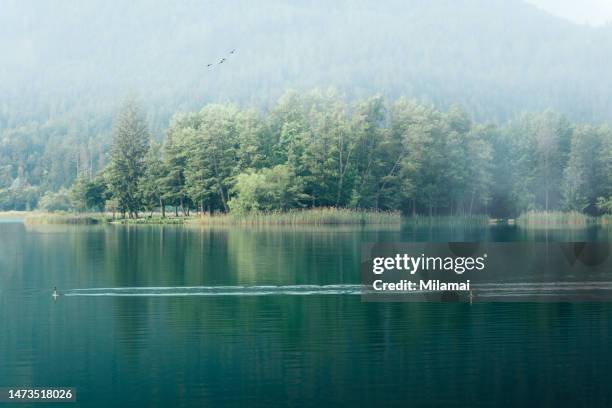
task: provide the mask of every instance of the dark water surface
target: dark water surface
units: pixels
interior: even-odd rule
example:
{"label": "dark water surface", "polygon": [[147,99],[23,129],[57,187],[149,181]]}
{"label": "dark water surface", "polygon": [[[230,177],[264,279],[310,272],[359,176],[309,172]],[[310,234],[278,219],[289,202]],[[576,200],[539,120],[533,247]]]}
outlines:
{"label": "dark water surface", "polygon": [[[351,285],[359,282],[359,254],[361,242],[422,241],[609,240],[610,232],[602,229],[526,233],[516,228],[453,229],[405,228],[400,231],[363,230],[359,228],[213,229],[146,226],[67,227],[63,226],[28,227],[16,222],[0,223],[0,386],[75,386],[80,407],[127,406],[317,406],[340,405],[369,406],[612,406],[612,303],[604,303],[380,303],[362,303],[359,295],[311,291],[295,296],[285,293],[257,296],[235,287],[280,286],[303,289],[308,285]],[[206,287],[226,286],[233,292],[225,296],[112,296],[115,288],[153,287],[180,292],[182,287]],[[55,303],[51,296],[53,285],[68,294],[95,287],[97,296],[62,296]]]}

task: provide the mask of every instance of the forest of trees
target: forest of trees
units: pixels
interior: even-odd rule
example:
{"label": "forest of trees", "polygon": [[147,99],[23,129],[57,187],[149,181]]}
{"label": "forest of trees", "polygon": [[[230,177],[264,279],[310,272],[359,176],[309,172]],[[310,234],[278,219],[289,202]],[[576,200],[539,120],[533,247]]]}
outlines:
{"label": "forest of trees", "polygon": [[[334,87],[351,99],[379,93],[393,100],[405,95],[446,110],[456,102],[477,119],[502,123],[524,111],[541,111],[549,107],[574,121],[595,122],[612,120],[612,80],[609,56],[612,51],[612,26],[592,27],[563,21],[522,0],[388,0],[384,2],[372,0],[290,2],[273,0],[265,7],[248,0],[208,3],[197,0],[176,2],[141,0],[92,0],[85,2],[45,2],[28,0],[4,2],[0,19],[0,47],[4,50],[0,73],[0,142],[26,130],[36,142],[44,138],[80,138],[80,145],[97,158],[95,147],[107,134],[116,103],[127,92],[136,92],[146,100],[146,112],[152,134],[162,133],[174,112],[196,110],[207,103],[232,101],[242,106],[269,107],[289,88],[301,90]],[[237,52],[222,65],[206,68],[236,47]],[[74,122],[86,123],[92,129],[83,129]]]}
{"label": "forest of trees", "polygon": [[[593,213],[610,201],[609,131],[598,123],[612,123],[612,100],[609,55],[612,49],[612,26],[592,27],[561,20],[521,0],[466,0],[446,1],[392,0],[382,3],[371,0],[292,2],[274,1],[265,8],[244,0],[206,5],[199,1],[168,2],[95,0],[75,3],[8,2],[0,15],[0,44],[5,52],[0,71],[0,209],[100,209],[135,200],[140,211],[162,203],[186,212],[202,208],[214,211],[263,209],[332,205],[443,214],[484,212],[508,217],[530,208],[580,209]],[[120,167],[110,141],[120,133],[112,124],[121,96],[134,92],[144,100],[138,115],[146,127],[146,142],[137,150],[144,163],[134,168],[140,183],[126,197],[110,194]],[[314,87],[336,89],[342,97],[306,92]],[[287,88],[298,93],[282,96]]]}
{"label": "forest of trees", "polygon": [[18,177],[0,192],[0,206],[4,209],[41,208],[47,210],[112,211],[134,218],[143,212],[172,210],[177,216],[195,212],[248,212],[329,206],[364,209],[399,210],[406,214],[451,215],[488,214],[497,217],[513,217],[529,209],[554,210],[576,210],[594,214],[607,211],[612,191],[612,130],[607,126],[571,124],[564,116],[549,111],[523,115],[501,126],[476,122],[458,106],[442,111],[406,98],[390,101],[380,96],[348,102],[333,91],[315,91],[307,93],[288,92],[266,113],[227,104],[209,104],[197,113],[176,114],[170,124],[164,141],[156,141],[151,137],[143,111],[133,99],[126,101],[114,121],[112,143],[98,172],[86,159],[72,187],[35,186]]}

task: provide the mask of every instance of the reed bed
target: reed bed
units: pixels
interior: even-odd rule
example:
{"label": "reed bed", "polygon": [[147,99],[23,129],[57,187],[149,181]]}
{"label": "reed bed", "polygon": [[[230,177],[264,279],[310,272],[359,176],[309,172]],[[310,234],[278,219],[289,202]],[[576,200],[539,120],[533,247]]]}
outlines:
{"label": "reed bed", "polygon": [[553,228],[557,227],[568,228],[582,228],[601,223],[606,219],[603,217],[592,217],[576,211],[563,212],[561,211],[529,211],[520,215],[517,220],[517,224],[521,227],[526,228]]}
{"label": "reed bed", "polygon": [[478,227],[490,225],[490,218],[486,215],[467,215],[445,216],[429,216],[418,215],[405,218],[405,223],[409,225],[420,226],[439,226],[443,227],[448,226],[471,226]]}
{"label": "reed bed", "polygon": [[281,212],[256,212],[241,214],[217,214],[191,218],[187,222],[196,224],[219,225],[400,225],[402,220],[399,212],[372,211],[330,208],[314,208],[316,209],[292,210]]}
{"label": "reed bed", "polygon": [[22,219],[30,212],[22,211],[0,211],[0,218]]}
{"label": "reed bed", "polygon": [[106,223],[110,220],[105,214],[83,214],[61,213],[31,213],[24,217],[24,224],[35,225],[56,225],[60,224],[71,225],[92,225]]}
{"label": "reed bed", "polygon": [[118,224],[141,225],[179,225],[183,224],[193,217],[167,217],[163,218],[160,216],[148,216],[144,217],[132,219],[126,218],[118,218],[111,223]]}

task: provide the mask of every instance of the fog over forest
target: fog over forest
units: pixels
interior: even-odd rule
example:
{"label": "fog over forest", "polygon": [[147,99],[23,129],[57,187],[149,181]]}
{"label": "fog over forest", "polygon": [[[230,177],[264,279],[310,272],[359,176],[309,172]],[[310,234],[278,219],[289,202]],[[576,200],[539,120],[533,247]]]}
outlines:
{"label": "fog over forest", "polygon": [[0,189],[29,185],[38,188],[36,195],[70,185],[85,169],[91,178],[107,164],[114,115],[127,96],[137,95],[153,139],[163,142],[172,117],[179,112],[197,112],[210,103],[234,103],[241,109],[253,108],[266,118],[289,89],[305,94],[314,89],[333,90],[346,104],[379,95],[391,104],[403,96],[445,112],[457,105],[475,122],[503,126],[527,113],[556,112],[571,122],[598,125],[612,121],[612,62],[612,27],[574,24],[521,0],[394,0],[382,2],[364,0],[336,1],[269,1],[262,3],[243,1],[86,1],[82,2],[5,0],[0,18],[0,46],[3,51],[0,66]]}
{"label": "fog over forest", "polygon": [[[132,1],[41,2],[8,0],[0,16],[0,45],[4,51],[0,71],[0,128],[12,127],[35,120],[40,122],[66,114],[82,119],[88,115],[108,117],[117,106],[118,99],[133,91],[141,96],[155,126],[164,129],[175,110],[197,110],[208,101],[227,101],[266,107],[290,87],[299,90],[333,87],[350,97],[381,93],[388,97],[409,96],[443,107],[458,103],[481,120],[505,120],[519,112],[551,108],[577,120],[598,121],[612,118],[612,104],[609,54],[612,50],[612,28],[574,25],[519,0],[352,1],[267,2],[265,7],[253,2],[241,1]],[[209,71],[205,64],[217,61],[235,47],[237,55]]]}

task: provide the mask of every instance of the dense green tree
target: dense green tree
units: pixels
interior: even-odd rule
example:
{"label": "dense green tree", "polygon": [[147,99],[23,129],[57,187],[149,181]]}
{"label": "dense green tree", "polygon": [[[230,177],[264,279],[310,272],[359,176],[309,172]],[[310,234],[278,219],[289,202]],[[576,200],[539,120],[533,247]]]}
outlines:
{"label": "dense green tree", "polygon": [[447,166],[446,155],[446,125],[443,115],[431,107],[414,105],[409,105],[404,108],[409,109],[412,115],[404,125],[406,129],[404,133],[403,142],[407,150],[407,154],[400,163],[405,197],[411,201],[412,214],[421,209],[432,216],[447,199],[448,184],[446,184],[445,171]]}
{"label": "dense green tree", "polygon": [[221,210],[225,212],[229,211],[228,203],[230,190],[233,183],[233,178],[237,173],[239,160],[237,156],[239,141],[236,125],[238,111],[234,106],[211,105],[202,110],[197,116],[196,122],[191,127],[182,129],[182,134],[189,149],[189,154],[186,165],[185,182],[188,193],[192,200],[199,205],[202,211],[206,206],[210,209],[215,208],[220,204]]}
{"label": "dense green tree", "polygon": [[355,182],[351,196],[351,206],[365,208],[380,208],[381,192],[385,186],[385,178],[393,174],[395,166],[395,157],[387,156],[389,145],[389,129],[384,126],[386,120],[387,108],[384,100],[380,95],[360,102],[354,107],[353,119],[351,129],[357,144],[356,149]]}
{"label": "dense green tree", "polygon": [[163,151],[163,166],[165,173],[160,182],[162,194],[161,198],[164,202],[174,207],[175,215],[178,215],[179,208],[185,213],[185,207],[189,205],[189,199],[185,184],[185,169],[189,152],[186,143],[183,127],[186,123],[192,121],[190,116],[179,115],[173,119]]}
{"label": "dense green tree", "polygon": [[70,194],[68,190],[62,187],[60,190],[56,192],[48,191],[42,195],[38,203],[38,208],[48,212],[61,211],[69,211],[72,207]]}
{"label": "dense green tree", "polygon": [[142,195],[139,190],[139,183],[144,173],[145,165],[145,157],[147,153],[149,144],[149,133],[144,115],[135,101],[131,99],[126,101],[120,110],[115,120],[113,132],[113,142],[111,148],[111,160],[109,165],[108,176],[109,188],[113,196],[117,201],[120,213],[127,213],[130,218],[138,217],[138,212],[142,207]]}
{"label": "dense green tree", "polygon": [[258,169],[272,166],[274,162],[273,150],[276,141],[268,126],[262,117],[252,109],[244,111],[240,111],[235,114],[235,129],[238,138],[237,165],[237,173],[248,169]]}
{"label": "dense green tree", "polygon": [[601,180],[599,180],[600,186],[599,190],[601,195],[605,197],[612,197],[612,130],[607,124],[599,127],[599,133],[602,140],[602,148],[599,154],[599,161],[602,167],[600,171],[601,176]]}
{"label": "dense green tree", "polygon": [[287,159],[287,163],[304,184],[304,193],[310,196],[310,206],[323,206],[344,205],[350,197],[350,184],[347,189],[348,171],[351,167],[352,153],[355,147],[351,140],[346,104],[332,91],[325,92],[315,91],[306,95],[301,102],[303,111],[301,131],[292,136]]}
{"label": "dense green tree", "polygon": [[492,190],[494,185],[493,170],[495,166],[493,142],[496,132],[495,128],[490,125],[476,125],[467,135],[468,140],[467,142],[466,161],[467,171],[465,189],[463,194],[464,198],[464,211],[470,215],[477,210],[480,212],[488,213],[488,208],[493,196]]}
{"label": "dense green tree", "polygon": [[241,213],[255,211],[262,211],[285,210],[302,206],[302,200],[309,198],[302,193],[303,185],[295,176],[287,165],[278,165],[273,167],[239,174],[236,178],[236,182],[233,188],[234,196],[228,204],[232,212]]}
{"label": "dense green tree", "polygon": [[578,126],[573,133],[571,141],[571,150],[567,166],[564,172],[564,205],[566,209],[582,211],[589,208],[594,210],[597,198],[603,194],[601,181],[605,179],[604,170],[602,153],[603,147],[602,139],[600,130],[591,126]]}
{"label": "dense green tree", "polygon": [[610,214],[612,214],[612,196],[608,197],[598,197],[597,201],[596,202],[597,209],[603,213]]}
{"label": "dense green tree", "polygon": [[84,175],[80,175],[75,181],[71,187],[69,194],[71,207],[79,211],[84,211],[89,208],[87,200],[87,194],[89,179]]}
{"label": "dense green tree", "polygon": [[89,210],[102,211],[104,210],[106,201],[109,197],[109,193],[106,181],[102,173],[92,180],[84,174],[80,175],[72,186],[69,193],[71,206],[78,211],[85,211]]}
{"label": "dense green tree", "polygon": [[165,217],[165,206],[163,196],[163,187],[161,182],[164,176],[165,172],[164,164],[162,158],[161,144],[151,141],[149,149],[145,157],[144,166],[144,172],[139,185],[142,196],[143,204],[144,209],[153,212],[155,208],[160,208],[163,217]]}
{"label": "dense green tree", "polygon": [[37,204],[39,195],[39,188],[28,185],[17,188],[0,189],[0,208],[6,210],[29,211],[35,209]]}
{"label": "dense green tree", "polygon": [[513,128],[513,136],[517,144],[513,159],[517,161],[514,174],[516,181],[516,194],[526,208],[539,208],[545,210],[559,207],[562,197],[562,189],[563,173],[568,159],[572,130],[571,126],[563,116],[548,111],[543,113],[524,115]]}

